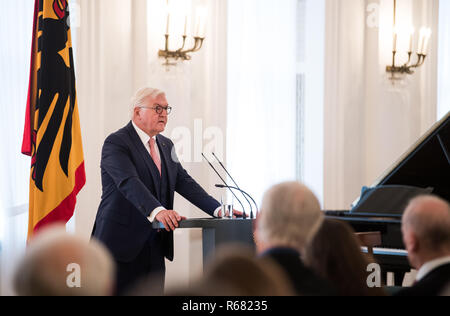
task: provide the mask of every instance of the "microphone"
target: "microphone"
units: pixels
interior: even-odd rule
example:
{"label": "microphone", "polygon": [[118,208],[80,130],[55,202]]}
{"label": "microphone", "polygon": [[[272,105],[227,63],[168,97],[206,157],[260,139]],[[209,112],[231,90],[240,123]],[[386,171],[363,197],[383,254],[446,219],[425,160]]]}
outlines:
{"label": "microphone", "polygon": [[[256,203],[250,194],[249,194],[241,189],[237,187],[230,186],[217,184],[215,186],[218,188],[226,188],[240,191],[244,196],[247,196],[252,200],[256,207],[256,211],[257,213],[259,212],[258,207]],[[253,213],[251,213],[250,218],[254,219]]]}
{"label": "microphone", "polygon": [[[220,175],[217,170],[216,170],[212,164],[206,157],[202,152],[202,154],[203,158],[207,161],[210,166],[215,172],[221,180],[225,185],[225,187],[229,187],[228,186],[225,181]],[[229,188],[228,188],[229,190],[232,194],[237,200],[241,206],[243,211],[243,217],[245,220],[246,216],[245,209],[242,203],[232,190]]]}
{"label": "microphone", "polygon": [[224,170],[226,173],[230,178],[234,184],[237,190],[241,192],[241,193],[244,197],[250,206],[250,217],[253,218],[253,210],[252,205],[248,199],[244,193],[243,195],[243,190],[241,190],[239,186],[233,178],[226,168],[218,158],[213,151],[212,154],[217,161]]}

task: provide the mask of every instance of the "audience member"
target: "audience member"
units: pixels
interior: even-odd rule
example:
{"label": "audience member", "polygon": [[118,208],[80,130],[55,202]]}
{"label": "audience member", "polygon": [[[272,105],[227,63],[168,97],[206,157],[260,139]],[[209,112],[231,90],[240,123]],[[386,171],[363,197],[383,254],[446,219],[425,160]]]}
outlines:
{"label": "audience member", "polygon": [[234,291],[228,295],[245,296],[285,296],[294,295],[294,291],[290,282],[282,269],[274,262],[268,258],[260,260],[248,249],[236,246],[229,246],[219,250],[214,260],[205,270],[205,273],[202,284],[225,284]]}
{"label": "audience member", "polygon": [[360,244],[352,229],[348,224],[338,221],[326,219],[304,253],[304,260],[307,266],[311,268],[320,276],[331,281],[341,296],[381,296],[385,294],[381,288],[369,288],[367,284],[367,279],[369,275],[367,268],[372,261],[362,253]]}
{"label": "audience member", "polygon": [[257,220],[254,236],[258,252],[262,258],[270,258],[282,267],[299,295],[316,296],[337,294],[331,284],[318,276],[310,269],[304,265],[300,255],[318,230],[323,221],[324,217],[317,199],[313,193],[305,186],[297,182],[287,182],[275,186],[265,193],[262,204],[260,213]]}
{"label": "audience member", "polygon": [[440,296],[449,297],[450,297],[450,283],[448,283],[444,288],[444,289],[440,294]]}
{"label": "audience member", "polygon": [[402,230],[404,243],[408,252],[408,256],[411,266],[418,270],[416,278],[416,283],[410,288],[406,288],[396,294],[399,296],[437,296],[442,292],[450,281],[450,205],[446,201],[434,196],[421,196],[412,200],[407,207],[403,216],[402,223]]}
{"label": "audience member", "polygon": [[[252,251],[244,247],[236,245],[230,245],[217,250],[216,255],[212,261],[205,267],[203,276],[187,287],[176,287],[167,290],[166,296],[287,296],[295,294],[291,284],[282,270],[278,265],[269,260],[260,260],[255,257]],[[130,294],[135,296],[150,295],[154,295],[151,277]]]}
{"label": "audience member", "polygon": [[14,283],[17,294],[21,296],[105,296],[113,294],[115,269],[111,256],[104,247],[94,240],[90,242],[66,233],[65,227],[60,225],[47,228],[34,237],[30,242],[25,255],[19,264],[15,274]]}

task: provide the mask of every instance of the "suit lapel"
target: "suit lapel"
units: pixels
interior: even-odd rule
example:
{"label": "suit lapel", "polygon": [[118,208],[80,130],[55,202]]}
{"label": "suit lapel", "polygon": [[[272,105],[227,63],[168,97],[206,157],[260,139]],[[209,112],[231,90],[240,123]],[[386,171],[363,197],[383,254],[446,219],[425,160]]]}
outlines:
{"label": "suit lapel", "polygon": [[149,175],[153,182],[154,186],[156,190],[156,196],[159,200],[161,196],[161,187],[160,183],[161,179],[157,168],[150,155],[139,137],[134,128],[131,121],[127,127],[127,129],[133,144],[135,146],[136,150],[139,154],[143,160],[149,172]]}
{"label": "suit lapel", "polygon": [[[159,135],[156,136],[161,159],[161,161],[164,162],[166,168],[165,169],[167,173],[167,177],[166,178],[168,182],[168,187],[171,188],[172,177],[173,175],[173,171],[170,164],[171,155],[170,148],[169,144]],[[168,190],[170,191],[170,200],[173,200],[173,194],[172,190]]]}

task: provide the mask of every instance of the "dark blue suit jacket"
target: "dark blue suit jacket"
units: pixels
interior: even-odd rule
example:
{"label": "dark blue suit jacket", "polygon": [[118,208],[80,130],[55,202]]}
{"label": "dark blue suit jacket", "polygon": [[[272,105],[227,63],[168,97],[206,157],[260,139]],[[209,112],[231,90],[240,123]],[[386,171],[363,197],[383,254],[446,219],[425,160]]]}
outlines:
{"label": "dark blue suit jacket", "polygon": [[421,280],[416,283],[416,284],[409,288],[404,288],[393,296],[436,296],[443,295],[443,292],[446,290],[450,283],[450,264],[446,264],[435,269],[429,273]]}
{"label": "dark blue suit jacket", "polygon": [[301,259],[300,253],[293,249],[280,247],[274,247],[259,255],[264,258],[270,258],[282,268],[291,282],[298,295],[307,296],[334,296],[337,292],[329,282],[319,277],[312,270],[305,266]]}
{"label": "dark blue suit jacket", "polygon": [[[176,156],[173,144],[171,140],[161,135],[156,136],[162,163],[167,171],[163,175],[164,179],[162,179],[157,168],[148,152],[142,143],[131,122],[127,126],[112,134],[106,139],[102,152],[101,169],[103,192],[92,235],[106,245],[112,253],[114,258],[120,262],[129,262],[134,260],[143,248],[145,243],[152,239],[152,234],[158,233],[152,227],[147,218],[155,208],[162,206],[168,209],[173,209],[174,193],[175,191],[199,208],[210,215],[220,206],[219,202],[210,196],[189,176],[180,163],[171,158]],[[162,247],[166,259],[173,260],[173,236],[171,232],[164,240]],[[161,180],[166,181],[168,189],[168,196],[164,206],[161,202]]]}

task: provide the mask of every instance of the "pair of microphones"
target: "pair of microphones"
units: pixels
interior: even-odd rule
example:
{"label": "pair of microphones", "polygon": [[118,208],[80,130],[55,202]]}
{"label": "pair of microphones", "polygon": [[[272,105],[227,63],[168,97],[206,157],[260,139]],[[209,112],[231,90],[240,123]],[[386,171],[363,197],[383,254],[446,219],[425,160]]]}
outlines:
{"label": "pair of microphones", "polygon": [[252,205],[247,197],[251,199],[254,204],[256,208],[256,214],[258,211],[258,207],[251,195],[241,189],[223,164],[217,157],[213,152],[212,155],[220,165],[224,170],[229,177],[231,179],[235,186],[229,186],[216,169],[208,158],[202,153],[202,155],[223,183],[223,185],[219,184],[214,185],[218,188],[227,188],[232,194],[234,198],[238,201],[242,208],[243,212],[243,217],[245,220],[247,216],[245,210],[245,209],[242,203],[236,195],[234,191],[239,191],[244,197],[248,203],[250,207],[250,220],[255,218]]}

